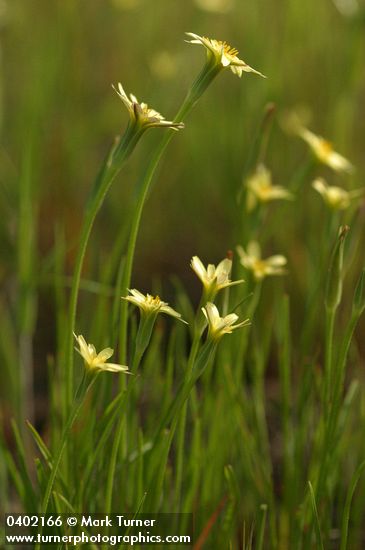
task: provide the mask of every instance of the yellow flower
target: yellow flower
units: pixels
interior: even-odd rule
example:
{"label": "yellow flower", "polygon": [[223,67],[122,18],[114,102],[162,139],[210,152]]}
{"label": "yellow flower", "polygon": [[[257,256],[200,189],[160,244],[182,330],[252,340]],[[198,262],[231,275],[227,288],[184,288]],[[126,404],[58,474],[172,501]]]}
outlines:
{"label": "yellow flower", "polygon": [[188,41],[189,43],[202,45],[206,48],[209,60],[213,61],[216,66],[222,68],[230,67],[231,71],[241,78],[242,72],[250,72],[265,78],[265,76],[248,65],[242,60],[238,58],[238,51],[230,46],[225,42],[200,36],[193,33],[185,33],[193,39]]}
{"label": "yellow flower", "polygon": [[212,299],[218,291],[224,288],[244,282],[243,280],[233,281],[229,279],[232,267],[232,261],[226,258],[219,263],[217,267],[209,263],[206,269],[200,259],[196,256],[194,256],[191,261],[191,267],[202,282],[206,292]]}
{"label": "yellow flower", "polygon": [[141,313],[145,316],[161,313],[165,313],[186,323],[186,322],[181,319],[181,315],[172,308],[165,302],[161,300],[158,296],[154,297],[149,294],[145,295],[135,289],[131,289],[133,290],[129,290],[131,296],[127,296],[122,298],[135,305],[139,308]]}
{"label": "yellow flower", "polygon": [[297,130],[298,135],[308,144],[316,157],[319,161],[333,169],[334,171],[352,173],[354,169],[353,165],[344,157],[335,151],[334,150],[332,144],[320,136],[318,136],[306,128],[299,126]]}
{"label": "yellow flower", "polygon": [[247,253],[241,246],[237,246],[237,251],[240,257],[241,264],[248,270],[252,272],[256,280],[261,280],[267,276],[284,274],[286,272],[283,268],[287,262],[286,258],[282,255],[275,255],[265,259],[261,259],[261,252],[259,244],[257,242],[251,241],[247,247]]}
{"label": "yellow flower", "polygon": [[138,124],[145,129],[155,127],[167,127],[177,131],[178,130],[184,128],[184,124],[181,122],[176,123],[174,122],[165,120],[163,116],[158,112],[151,108],[150,109],[146,103],[139,103],[136,97],[132,94],[128,97],[120,83],[118,83],[118,90],[113,86],[114,89],[125,105],[129,112],[132,122]]}
{"label": "yellow flower", "polygon": [[291,200],[294,198],[293,194],[286,190],[284,187],[272,184],[271,172],[263,165],[259,165],[255,173],[248,179],[247,184],[248,191],[247,198],[247,207],[248,211],[254,210],[258,202],[264,203],[279,199]]}
{"label": "yellow flower", "polygon": [[337,186],[329,186],[324,179],[318,178],[313,181],[312,186],[323,198],[326,204],[331,208],[335,210],[347,209],[350,205],[351,201],[362,196],[365,190],[361,189],[351,191],[347,191]]}
{"label": "yellow flower", "polygon": [[110,348],[106,348],[101,351],[97,353],[93,345],[87,343],[82,335],[78,335],[74,334],[76,340],[79,346],[79,349],[75,348],[77,352],[81,355],[84,360],[85,366],[88,369],[96,371],[124,372],[128,371],[128,367],[117,364],[105,362],[114,354],[114,350]]}
{"label": "yellow flower", "polygon": [[208,338],[215,340],[220,339],[224,334],[228,334],[239,328],[249,325],[249,318],[240,323],[235,324],[238,319],[237,315],[233,313],[228,315],[224,317],[221,317],[217,308],[213,303],[209,302],[202,309],[202,310],[208,322]]}

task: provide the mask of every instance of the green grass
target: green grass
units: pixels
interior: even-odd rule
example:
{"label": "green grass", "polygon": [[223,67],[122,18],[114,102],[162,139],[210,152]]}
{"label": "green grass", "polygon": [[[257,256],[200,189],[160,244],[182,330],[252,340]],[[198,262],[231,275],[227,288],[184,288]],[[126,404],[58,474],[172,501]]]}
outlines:
{"label": "green grass", "polygon": [[[142,0],[129,10],[120,1],[62,2],[12,0],[0,17],[2,27],[0,191],[1,284],[0,349],[1,364],[0,511],[5,512],[193,512],[195,520],[195,548],[296,549],[323,548],[362,549],[365,487],[362,475],[364,464],[364,317],[364,198],[342,211],[329,210],[311,184],[315,176],[348,190],[362,188],[364,168],[364,8],[347,18],[331,3],[259,0],[249,5],[237,0],[226,14],[203,11],[195,2]],[[222,316],[235,312],[241,321],[249,317],[251,324],[215,341],[204,327],[201,309],[209,298],[188,264],[194,255],[216,265],[233,250],[232,280],[244,279],[246,283],[220,290],[213,298]],[[241,81],[227,69],[196,92],[199,102],[191,113],[192,96],[187,95],[204,64],[204,48],[184,43],[185,30],[224,40],[240,49],[240,57],[269,77],[265,80],[244,72]],[[172,120],[185,120],[185,128],[177,133],[159,128],[148,131],[131,143],[129,133],[114,156],[114,136],[124,135],[129,113],[109,85],[117,82]],[[357,169],[352,175],[341,175],[315,160],[304,141],[284,130],[287,110],[310,110],[308,127],[332,141]],[[110,346],[116,350],[111,361],[129,365],[134,375],[102,373],[73,400],[85,370],[82,359],[73,351],[72,330],[100,349]],[[247,179],[262,161],[272,172],[273,180],[295,194],[295,200],[268,203],[246,211]],[[236,248],[252,240],[260,241],[264,258],[279,253],[289,258],[285,274],[258,282],[240,263]],[[188,326],[166,315],[140,320],[139,310],[121,299],[129,287],[160,296],[182,315]],[[351,227],[339,240],[339,227]]]}

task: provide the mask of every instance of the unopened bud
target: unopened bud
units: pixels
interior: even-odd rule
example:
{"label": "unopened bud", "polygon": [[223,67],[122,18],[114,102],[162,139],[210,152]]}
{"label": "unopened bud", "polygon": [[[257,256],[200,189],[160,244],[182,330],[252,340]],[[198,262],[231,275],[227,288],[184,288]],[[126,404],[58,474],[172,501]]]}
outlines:
{"label": "unopened bud", "polygon": [[344,242],[350,227],[346,225],[340,227],[338,239],[334,249],[332,255],[328,272],[325,302],[326,308],[333,311],[337,308],[341,300],[342,290],[342,278],[343,256]]}

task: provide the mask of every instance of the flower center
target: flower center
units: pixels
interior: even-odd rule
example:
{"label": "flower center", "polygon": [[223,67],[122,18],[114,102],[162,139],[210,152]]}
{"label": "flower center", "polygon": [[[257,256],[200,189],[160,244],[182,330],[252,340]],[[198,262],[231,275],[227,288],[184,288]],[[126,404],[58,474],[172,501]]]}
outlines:
{"label": "flower center", "polygon": [[328,199],[330,203],[334,206],[336,206],[340,204],[345,201],[345,203],[347,198],[347,193],[342,190],[342,189],[335,188],[332,188],[328,189]]}
{"label": "flower center", "polygon": [[259,278],[265,276],[266,268],[266,263],[264,260],[256,259],[253,264],[254,272],[257,278],[258,276]]}
{"label": "flower center", "polygon": [[225,56],[232,58],[234,58],[239,54],[238,50],[232,47],[224,41],[216,40],[210,40],[210,41],[215,49],[216,49],[220,54],[222,49]]}
{"label": "flower center", "polygon": [[260,186],[258,189],[258,195],[262,198],[264,199],[271,196],[272,186],[270,183],[266,182],[262,182],[261,184],[260,182]]}
{"label": "flower center", "polygon": [[333,149],[333,147],[331,143],[323,139],[324,140],[321,140],[319,147],[319,153],[320,157],[326,159],[332,153]]}
{"label": "flower center", "polygon": [[158,295],[155,297],[154,297],[151,295],[147,294],[146,299],[146,305],[152,308],[156,308],[160,307],[161,303],[161,301]]}

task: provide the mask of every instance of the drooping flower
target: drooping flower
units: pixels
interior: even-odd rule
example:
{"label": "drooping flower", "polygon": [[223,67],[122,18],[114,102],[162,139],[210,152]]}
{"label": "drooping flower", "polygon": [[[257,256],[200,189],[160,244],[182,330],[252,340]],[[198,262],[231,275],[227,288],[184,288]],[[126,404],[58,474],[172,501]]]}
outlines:
{"label": "drooping flower", "polygon": [[349,191],[347,191],[337,186],[329,186],[323,178],[318,178],[313,181],[312,186],[322,197],[325,203],[331,208],[335,210],[342,210],[348,208],[350,205],[352,200],[354,200],[360,197],[364,194],[365,189],[360,189]]}
{"label": "drooping flower", "polygon": [[75,348],[84,360],[85,367],[89,370],[94,371],[124,372],[128,371],[128,367],[122,365],[106,362],[113,354],[114,350],[110,348],[106,348],[97,353],[94,345],[87,343],[82,335],[73,334],[78,344],[79,348]]}
{"label": "drooping flower", "polygon": [[230,66],[231,71],[238,76],[241,77],[243,72],[250,72],[258,75],[264,78],[267,78],[262,74],[248,65],[242,60],[238,58],[238,51],[234,48],[233,48],[224,41],[217,40],[204,37],[197,35],[198,34],[188,32],[187,35],[193,39],[187,41],[192,44],[198,44],[203,45],[206,49],[209,60],[213,62],[215,66],[222,69]]}
{"label": "drooping flower", "polygon": [[186,322],[181,318],[181,315],[172,308],[167,303],[163,301],[157,296],[153,297],[152,295],[148,294],[145,295],[135,289],[129,290],[131,295],[121,298],[137,306],[140,310],[142,316],[156,315],[159,313],[164,313],[182,321],[182,322]]}
{"label": "drooping flower", "polygon": [[290,200],[294,199],[294,195],[281,186],[272,184],[272,179],[270,171],[262,164],[257,167],[256,171],[247,181],[247,187],[248,191],[247,196],[247,210],[251,211],[256,207],[257,203],[265,203],[270,201],[283,199],[286,200]]}
{"label": "drooping flower", "polygon": [[128,96],[124,90],[122,85],[118,82],[118,89],[112,86],[127,108],[132,122],[137,124],[144,129],[156,127],[165,127],[177,130],[184,128],[184,124],[180,122],[167,121],[160,113],[150,107],[145,103],[139,103],[136,97],[132,93]]}
{"label": "drooping flower", "polygon": [[228,334],[239,328],[249,325],[249,318],[241,322],[242,323],[235,324],[238,319],[238,315],[233,313],[228,315],[224,317],[221,317],[217,308],[213,303],[209,302],[202,309],[202,310],[208,322],[208,338],[213,340],[217,340],[221,338],[224,334]]}
{"label": "drooping flower", "polygon": [[242,246],[237,246],[237,251],[240,257],[241,264],[248,270],[252,272],[256,280],[263,280],[266,276],[277,275],[281,275],[285,273],[284,267],[288,260],[282,255],[274,255],[265,259],[261,259],[261,252],[259,244],[252,240],[247,247],[247,251],[244,250]]}
{"label": "drooping flower", "polygon": [[303,126],[299,126],[297,129],[297,133],[309,146],[317,159],[322,163],[333,169],[334,171],[352,173],[354,168],[350,161],[335,151],[331,143],[322,137],[315,134]]}
{"label": "drooping flower", "polygon": [[243,280],[233,281],[230,280],[230,276],[232,267],[232,261],[227,258],[220,262],[217,267],[209,263],[206,269],[198,256],[194,256],[191,261],[191,266],[194,271],[201,281],[207,296],[212,300],[218,291],[224,288],[244,282]]}

